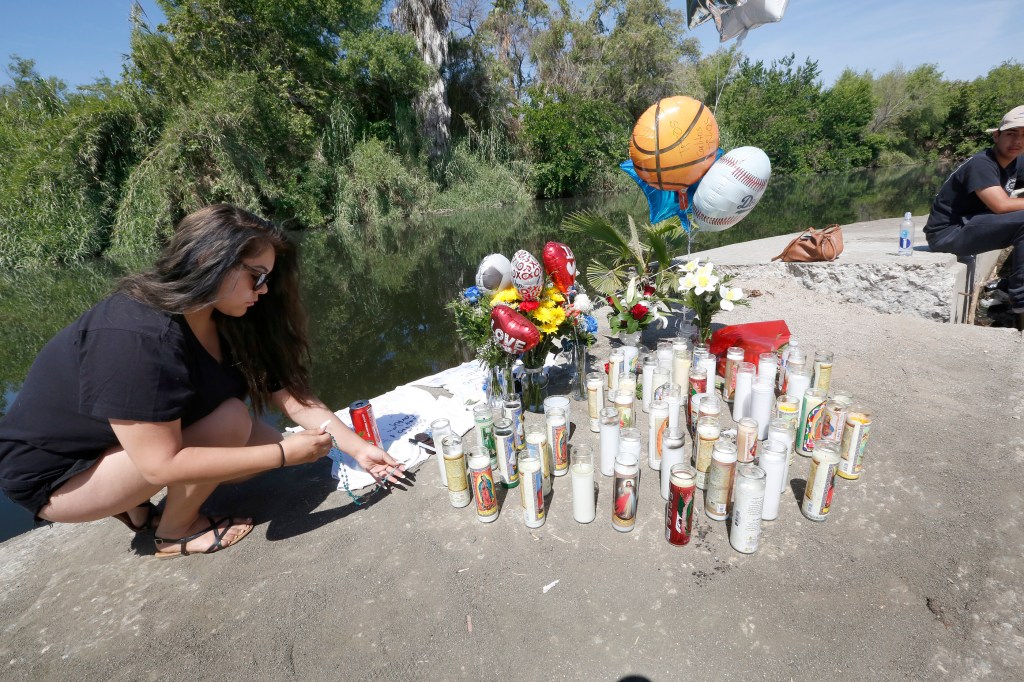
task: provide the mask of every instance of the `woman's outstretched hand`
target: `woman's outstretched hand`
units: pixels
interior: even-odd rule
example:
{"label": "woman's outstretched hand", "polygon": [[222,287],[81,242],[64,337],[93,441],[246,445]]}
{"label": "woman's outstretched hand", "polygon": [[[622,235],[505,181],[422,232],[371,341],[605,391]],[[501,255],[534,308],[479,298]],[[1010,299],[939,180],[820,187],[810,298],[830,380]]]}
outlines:
{"label": "woman's outstretched hand", "polygon": [[367,442],[367,447],[361,448],[358,452],[352,453],[352,456],[364,470],[371,474],[378,483],[406,483],[410,482],[405,478],[405,466],[397,462],[384,450]]}

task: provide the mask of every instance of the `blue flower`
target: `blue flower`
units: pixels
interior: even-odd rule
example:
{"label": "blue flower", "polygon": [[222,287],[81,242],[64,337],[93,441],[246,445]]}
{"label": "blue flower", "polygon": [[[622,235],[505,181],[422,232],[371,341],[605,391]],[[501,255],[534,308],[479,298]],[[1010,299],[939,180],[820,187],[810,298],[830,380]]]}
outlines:
{"label": "blue flower", "polygon": [[471,286],[466,289],[463,295],[470,303],[477,303],[480,299],[482,294],[477,286]]}
{"label": "blue flower", "polygon": [[592,333],[596,333],[598,330],[598,322],[593,316],[589,315],[582,315],[587,332]]}

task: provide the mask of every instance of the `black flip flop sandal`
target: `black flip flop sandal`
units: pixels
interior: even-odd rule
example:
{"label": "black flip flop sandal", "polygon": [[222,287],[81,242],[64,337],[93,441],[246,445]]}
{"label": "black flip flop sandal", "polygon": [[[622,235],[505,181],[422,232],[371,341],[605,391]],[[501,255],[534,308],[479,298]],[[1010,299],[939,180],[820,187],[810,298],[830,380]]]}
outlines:
{"label": "black flip flop sandal", "polygon": [[[170,558],[182,556],[189,556],[195,554],[207,554],[214,553],[235,544],[249,534],[253,528],[252,524],[240,535],[236,537],[230,542],[225,545],[222,541],[228,531],[235,524],[233,517],[222,517],[216,518],[207,516],[210,525],[206,528],[183,538],[170,539],[157,537],[153,538],[156,543],[176,544],[179,548],[171,550],[159,550],[154,554],[158,558]],[[206,550],[199,552],[189,552],[186,544],[212,531],[214,535],[214,542]],[[222,530],[220,526],[226,522],[227,524]]]}

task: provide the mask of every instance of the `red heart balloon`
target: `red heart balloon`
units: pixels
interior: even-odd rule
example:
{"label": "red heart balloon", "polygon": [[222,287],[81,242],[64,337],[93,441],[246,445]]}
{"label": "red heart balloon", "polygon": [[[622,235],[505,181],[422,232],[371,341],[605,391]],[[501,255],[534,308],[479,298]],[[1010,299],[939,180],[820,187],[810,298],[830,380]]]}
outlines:
{"label": "red heart balloon", "polygon": [[552,241],[546,244],[543,250],[543,257],[545,269],[558,289],[564,294],[574,285],[576,274],[576,260],[572,251],[567,245]]}
{"label": "red heart balloon", "polygon": [[495,340],[502,349],[511,354],[518,354],[526,352],[536,346],[540,341],[540,334],[535,325],[525,317],[508,306],[499,305],[492,308],[491,319],[491,325]]}

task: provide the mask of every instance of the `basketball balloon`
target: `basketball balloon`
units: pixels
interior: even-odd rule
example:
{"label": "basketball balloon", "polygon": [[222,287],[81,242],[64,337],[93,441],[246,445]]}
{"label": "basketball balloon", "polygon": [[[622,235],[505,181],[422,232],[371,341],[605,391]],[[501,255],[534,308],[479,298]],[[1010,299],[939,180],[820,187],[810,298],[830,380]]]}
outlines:
{"label": "basketball balloon", "polygon": [[727,229],[745,217],[756,205],[765,191],[771,172],[771,165],[766,153],[759,148],[748,146],[732,150],[715,162],[700,182],[694,195],[692,209],[692,220],[704,231],[715,232]]}
{"label": "basketball balloon", "polygon": [[713,114],[699,101],[683,95],[661,99],[641,115],[634,127],[629,146],[630,155],[636,173],[648,184],[663,190],[682,191],[699,181],[714,162],[719,144],[719,130]]}

